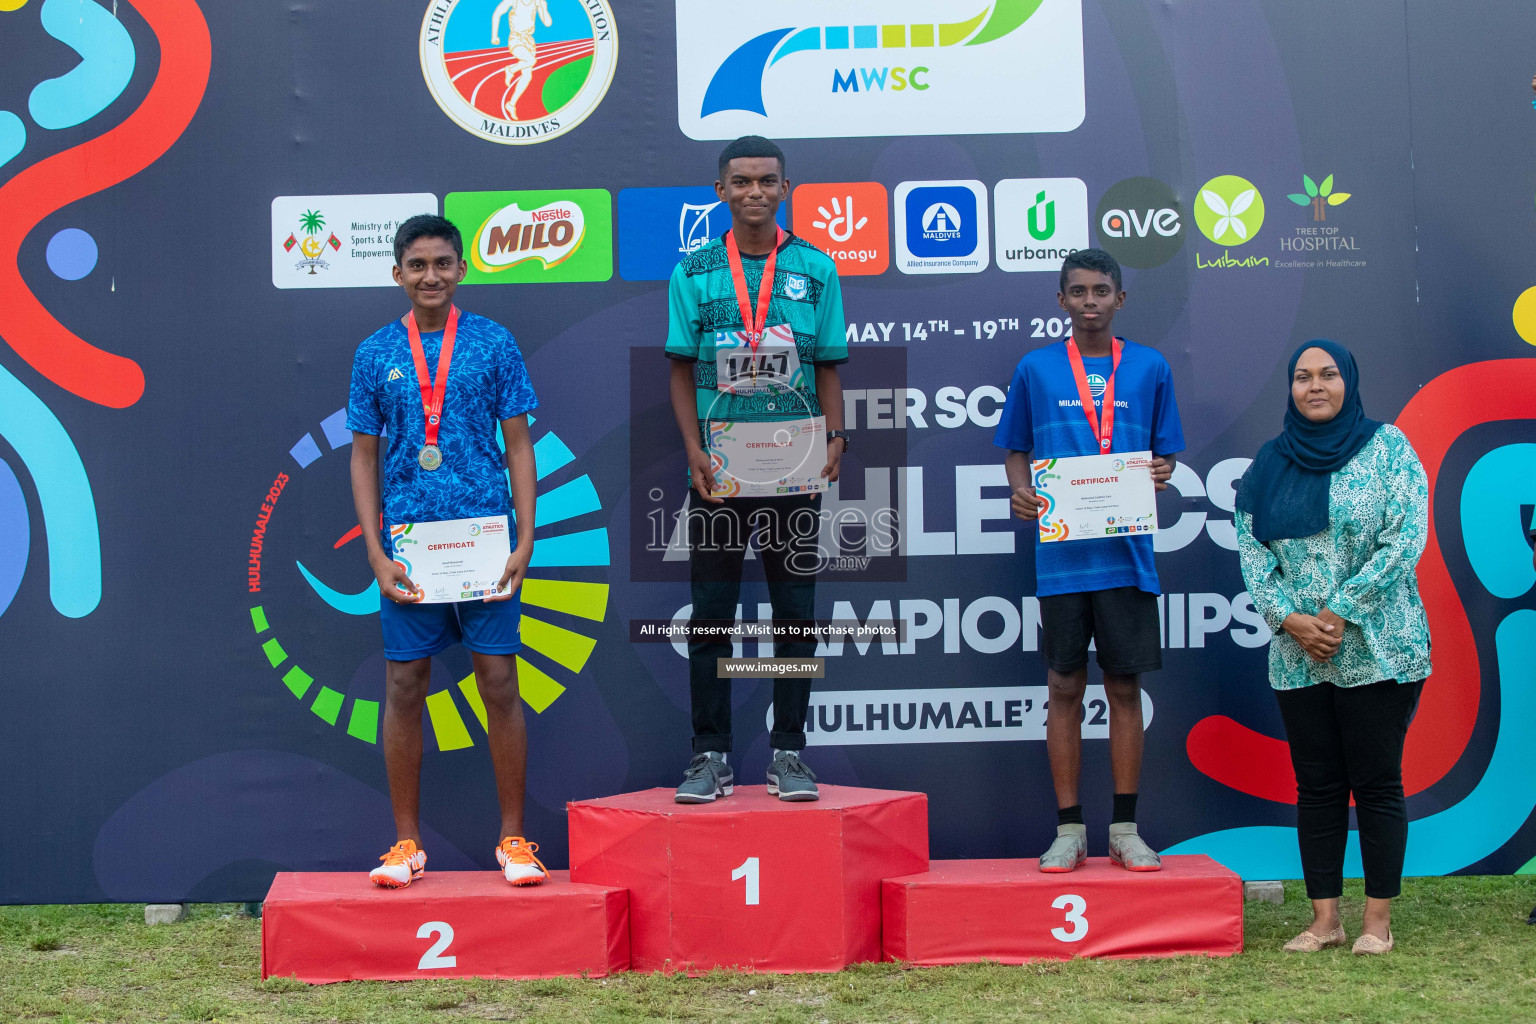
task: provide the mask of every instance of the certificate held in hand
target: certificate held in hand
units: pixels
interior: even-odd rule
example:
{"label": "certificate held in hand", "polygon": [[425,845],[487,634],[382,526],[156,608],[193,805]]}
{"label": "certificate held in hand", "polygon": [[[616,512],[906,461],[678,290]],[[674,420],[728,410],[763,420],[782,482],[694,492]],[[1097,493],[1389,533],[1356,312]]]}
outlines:
{"label": "certificate held in hand", "polygon": [[1155,489],[1151,475],[1151,451],[1033,460],[1030,469],[1036,494],[1043,502],[1038,518],[1039,540],[1043,543],[1107,538],[1156,533]]}

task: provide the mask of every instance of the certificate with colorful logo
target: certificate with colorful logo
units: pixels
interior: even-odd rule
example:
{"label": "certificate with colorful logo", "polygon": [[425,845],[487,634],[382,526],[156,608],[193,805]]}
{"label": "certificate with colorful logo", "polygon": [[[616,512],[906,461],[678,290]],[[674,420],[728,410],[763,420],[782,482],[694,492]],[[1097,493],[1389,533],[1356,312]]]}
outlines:
{"label": "certificate with colorful logo", "polygon": [[393,559],[423,592],[422,603],[451,603],[495,596],[510,553],[510,536],[508,515],[388,526]]}
{"label": "certificate with colorful logo", "polygon": [[1044,503],[1038,518],[1039,539],[1042,543],[1106,538],[1156,533],[1155,489],[1151,477],[1151,451],[1036,460],[1031,465],[1032,481],[1037,495]]}
{"label": "certificate with colorful logo", "polygon": [[756,422],[712,420],[708,422],[709,453],[716,474],[711,494],[723,497],[751,497],[819,493],[826,490],[827,480],[820,475],[828,460],[825,418],[817,416],[784,421]]}

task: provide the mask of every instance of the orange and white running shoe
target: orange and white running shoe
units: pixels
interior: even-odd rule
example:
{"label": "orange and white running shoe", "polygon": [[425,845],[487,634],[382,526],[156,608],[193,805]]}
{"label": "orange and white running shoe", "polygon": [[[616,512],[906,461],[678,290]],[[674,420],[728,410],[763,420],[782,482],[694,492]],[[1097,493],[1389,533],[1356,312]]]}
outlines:
{"label": "orange and white running shoe", "polygon": [[539,845],[519,837],[508,836],[503,838],[496,851],[497,862],[502,866],[504,876],[508,882],[517,886],[537,884],[547,879],[547,869],[535,855]]}
{"label": "orange and white running shoe", "polygon": [[423,877],[426,858],[425,852],[417,848],[414,840],[406,839],[398,842],[380,859],[383,863],[370,872],[370,880],[377,885],[389,888],[402,888],[408,886],[412,881]]}

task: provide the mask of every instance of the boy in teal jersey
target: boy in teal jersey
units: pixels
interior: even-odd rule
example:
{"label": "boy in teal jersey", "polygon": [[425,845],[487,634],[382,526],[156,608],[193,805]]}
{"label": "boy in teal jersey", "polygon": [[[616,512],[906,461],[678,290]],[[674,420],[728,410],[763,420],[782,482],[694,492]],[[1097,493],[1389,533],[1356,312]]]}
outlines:
{"label": "boy in teal jersey", "polygon": [[[687,517],[694,624],[734,621],[747,538],[760,528],[759,550],[776,622],[812,620],[820,510],[817,493],[721,497],[711,494],[716,475],[709,451],[708,421],[791,422],[824,415],[828,441],[822,478],[835,483],[847,444],[838,366],[848,359],[840,288],[834,261],[812,245],[778,230],[774,215],[789,191],[782,150],[767,139],[751,135],[733,142],[721,153],[716,191],[733,216],[729,236],[704,245],[679,263],[670,280],[667,355],[672,360],[670,390],[673,409],[687,453],[691,491]],[[716,660],[731,656],[731,641],[689,638],[694,755],[675,799],[698,804],[732,792],[733,776],[724,756],[732,749],[730,683],[717,678]],[[776,678],[774,689],[773,759],[768,772],[769,790],[785,800],[816,800],[815,776],[801,761],[810,691],[808,678]],[[716,343],[756,329],[764,332],[763,344],[778,344],[788,366],[798,366],[776,388],[720,390]],[[787,658],[808,658],[814,653],[814,641],[776,642],[775,654]],[[768,293],[759,291],[771,265]]]}

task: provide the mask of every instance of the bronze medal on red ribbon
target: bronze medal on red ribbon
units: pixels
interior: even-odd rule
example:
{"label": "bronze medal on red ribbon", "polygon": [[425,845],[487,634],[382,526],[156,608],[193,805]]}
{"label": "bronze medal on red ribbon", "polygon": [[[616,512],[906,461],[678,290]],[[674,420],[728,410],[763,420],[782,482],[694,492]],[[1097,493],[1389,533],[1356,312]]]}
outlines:
{"label": "bronze medal on red ribbon", "polygon": [[408,314],[406,320],[407,332],[424,410],[425,430],[424,444],[418,454],[418,462],[422,469],[429,471],[436,470],[442,465],[443,457],[438,441],[448,376],[451,365],[459,312],[456,306],[451,306],[445,329],[434,382],[428,375],[425,354],[414,312]]}
{"label": "bronze medal on red ribbon", "polygon": [[1067,355],[1073,371],[1083,410],[1101,452],[1108,452],[1111,446],[1114,416],[1114,390],[1115,374],[1121,359],[1124,342],[1118,338],[1112,339],[1112,368],[1103,392],[1103,411],[1101,416],[1094,405],[1083,359],[1073,337],[1069,337],[1066,342]]}

